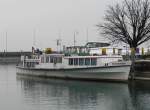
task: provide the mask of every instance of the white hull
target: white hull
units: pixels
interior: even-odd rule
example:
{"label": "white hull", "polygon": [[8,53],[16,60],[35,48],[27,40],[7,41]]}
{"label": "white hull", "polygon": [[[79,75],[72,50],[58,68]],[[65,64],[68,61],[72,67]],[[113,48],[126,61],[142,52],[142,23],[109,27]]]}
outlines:
{"label": "white hull", "polygon": [[91,80],[102,80],[119,81],[127,81],[128,79],[130,69],[130,65],[124,65],[124,66],[108,67],[110,66],[106,67],[99,67],[89,68],[67,69],[43,69],[31,68],[17,67],[17,74],[24,75],[36,76],[43,77],[50,77],[61,78],[74,79]]}

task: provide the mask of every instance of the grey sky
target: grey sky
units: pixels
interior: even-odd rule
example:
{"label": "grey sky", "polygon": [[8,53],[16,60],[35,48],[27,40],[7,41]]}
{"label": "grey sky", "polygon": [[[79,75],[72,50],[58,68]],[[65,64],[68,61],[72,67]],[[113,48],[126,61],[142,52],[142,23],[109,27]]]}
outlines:
{"label": "grey sky", "polygon": [[89,41],[100,41],[100,39],[102,39],[98,34],[97,29],[95,25],[103,20],[104,12],[107,8],[107,5],[112,4],[113,4],[118,0],[0,0],[0,51],[3,51],[6,47],[6,31],[8,35],[7,37],[7,50],[10,51],[31,50],[31,48],[33,44],[33,34],[35,29],[36,31],[36,46],[40,48],[42,48],[51,47],[56,49],[56,39],[59,38],[59,33],[60,33],[62,41],[62,45],[73,45],[73,35],[74,31],[78,31],[79,34],[76,37],[77,43],[75,44],[80,45],[84,45],[86,41],[86,30],[88,27],[88,31]]}

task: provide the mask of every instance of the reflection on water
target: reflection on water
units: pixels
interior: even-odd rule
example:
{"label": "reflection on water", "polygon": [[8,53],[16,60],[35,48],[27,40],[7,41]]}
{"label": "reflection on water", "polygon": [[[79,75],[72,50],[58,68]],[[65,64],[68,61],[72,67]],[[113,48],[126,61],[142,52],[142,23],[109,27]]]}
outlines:
{"label": "reflection on water", "polygon": [[27,77],[16,76],[16,72],[15,65],[0,65],[0,110],[150,110],[150,82],[142,81],[131,82],[128,84],[111,83],[93,82],[78,81],[50,79]]}
{"label": "reflection on water", "polygon": [[130,90],[130,94],[132,101],[132,105],[134,106],[135,110],[150,110],[150,81],[136,81],[131,83],[130,84],[129,88]]}
{"label": "reflection on water", "polygon": [[86,82],[74,81],[57,80],[53,79],[38,79],[40,78],[19,77],[18,79],[21,83],[22,91],[23,92],[25,101],[29,104],[35,104],[40,107],[43,106],[42,108],[43,110],[49,108],[53,109],[54,110],[128,110],[132,108],[131,101],[130,103],[131,100],[129,96],[128,86],[127,84],[103,83]]}

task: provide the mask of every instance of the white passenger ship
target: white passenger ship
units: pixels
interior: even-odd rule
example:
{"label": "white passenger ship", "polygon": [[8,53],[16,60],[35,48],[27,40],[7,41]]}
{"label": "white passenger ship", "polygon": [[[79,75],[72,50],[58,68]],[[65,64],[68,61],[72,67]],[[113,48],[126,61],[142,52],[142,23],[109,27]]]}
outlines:
{"label": "white passenger ship", "polygon": [[22,57],[21,60],[21,65],[17,66],[17,74],[44,77],[64,78],[70,79],[74,79],[93,80],[101,80],[120,81],[127,81],[128,79],[130,68],[131,62],[129,61],[124,61],[121,55],[115,54],[89,55],[68,55],[57,53],[52,53],[48,54],[44,53],[41,55],[37,55],[32,58]]}

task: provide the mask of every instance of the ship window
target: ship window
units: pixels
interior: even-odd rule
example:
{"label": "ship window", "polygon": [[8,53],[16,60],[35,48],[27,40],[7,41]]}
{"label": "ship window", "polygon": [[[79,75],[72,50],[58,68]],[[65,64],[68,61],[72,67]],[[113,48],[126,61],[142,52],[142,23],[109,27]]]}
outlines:
{"label": "ship window", "polygon": [[95,58],[91,58],[91,65],[97,65],[97,59]]}
{"label": "ship window", "polygon": [[41,57],[41,63],[44,63],[44,57]]}
{"label": "ship window", "polygon": [[27,62],[27,67],[31,67],[32,66],[31,62]]}
{"label": "ship window", "polygon": [[71,57],[69,60],[69,65],[73,65],[73,59]]}
{"label": "ship window", "polygon": [[85,65],[90,65],[90,58],[85,58]]}
{"label": "ship window", "polygon": [[84,59],[83,58],[79,58],[79,65],[84,65]]}
{"label": "ship window", "polygon": [[53,63],[54,61],[54,57],[51,56],[50,59],[50,63]]}
{"label": "ship window", "polygon": [[62,63],[62,57],[57,57],[57,63]]}
{"label": "ship window", "polygon": [[46,57],[46,63],[49,63],[49,57]]}
{"label": "ship window", "polygon": [[27,63],[27,67],[29,67],[30,66],[28,61]]}
{"label": "ship window", "polygon": [[33,67],[35,66],[35,63],[33,62],[32,61],[30,66]]}
{"label": "ship window", "polygon": [[74,65],[78,65],[78,58],[74,58]]}

